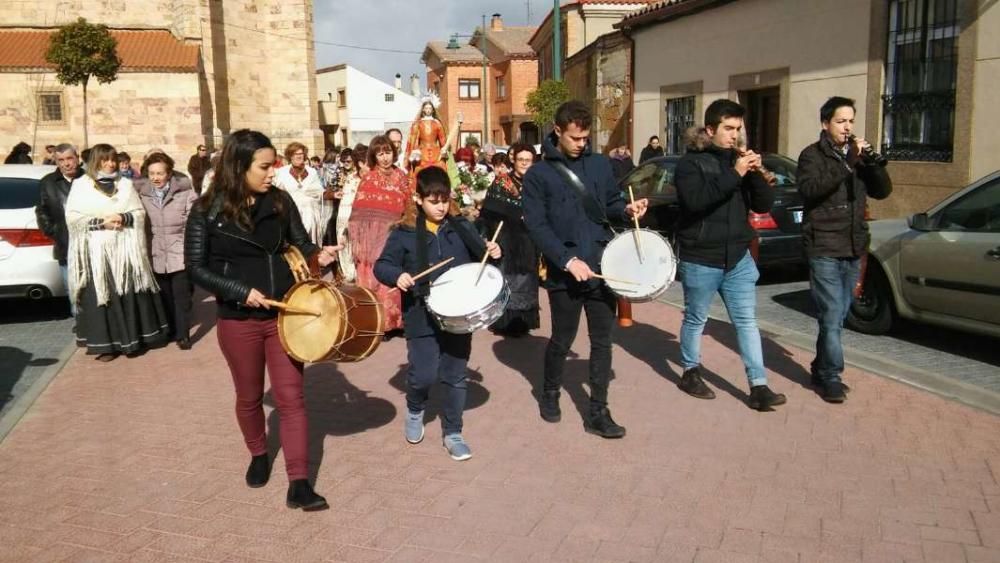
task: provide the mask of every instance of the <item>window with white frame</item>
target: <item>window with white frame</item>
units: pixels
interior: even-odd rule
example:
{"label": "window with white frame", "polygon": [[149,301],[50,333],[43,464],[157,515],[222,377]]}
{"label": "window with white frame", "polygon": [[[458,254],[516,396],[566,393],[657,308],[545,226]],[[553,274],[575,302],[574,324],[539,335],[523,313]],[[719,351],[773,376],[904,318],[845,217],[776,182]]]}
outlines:
{"label": "window with white frame", "polygon": [[384,98],[385,102],[394,102],[394,93],[385,93]]}
{"label": "window with white frame", "polygon": [[959,0],[890,0],[888,39],[883,107],[883,152],[887,158],[895,160],[950,162],[953,154],[958,44],[960,29],[958,13]]}
{"label": "window with white frame", "polygon": [[666,128],[665,133],[666,139],[665,148],[667,154],[683,154],[684,150],[684,135],[686,130],[695,124],[695,97],[690,95],[685,97],[667,99],[665,108],[666,116]]}
{"label": "window with white frame", "polygon": [[459,99],[480,99],[480,79],[459,79]]}
{"label": "window with white frame", "polygon": [[507,95],[506,90],[506,82],[504,76],[496,77],[496,85],[495,89],[496,93],[496,97],[501,100],[506,99]]}

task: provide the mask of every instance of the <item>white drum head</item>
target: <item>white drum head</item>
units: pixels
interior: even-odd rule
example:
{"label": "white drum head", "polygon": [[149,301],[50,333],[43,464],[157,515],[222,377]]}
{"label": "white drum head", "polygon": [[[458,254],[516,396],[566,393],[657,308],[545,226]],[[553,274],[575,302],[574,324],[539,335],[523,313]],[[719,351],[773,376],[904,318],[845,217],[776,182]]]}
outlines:
{"label": "white drum head", "polygon": [[487,264],[477,285],[476,280],[480,267],[480,263],[470,263],[451,268],[433,282],[428,300],[428,306],[434,313],[446,317],[455,317],[469,315],[483,309],[493,303],[502,291],[505,282],[501,271],[494,266]]}
{"label": "white drum head", "polygon": [[[631,301],[641,302],[655,299],[664,292],[675,278],[676,262],[672,249],[667,241],[657,233],[649,230],[642,229],[625,231],[615,237],[606,247],[601,260],[602,275],[606,277],[605,283],[617,294]],[[640,244],[635,243],[637,235]],[[642,255],[640,260],[640,246]]]}

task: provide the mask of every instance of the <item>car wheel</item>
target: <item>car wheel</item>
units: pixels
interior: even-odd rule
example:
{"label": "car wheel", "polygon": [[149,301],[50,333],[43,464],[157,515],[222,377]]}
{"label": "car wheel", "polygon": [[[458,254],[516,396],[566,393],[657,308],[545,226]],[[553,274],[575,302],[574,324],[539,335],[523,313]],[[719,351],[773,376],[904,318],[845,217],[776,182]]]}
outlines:
{"label": "car wheel", "polygon": [[891,330],[895,316],[892,293],[887,279],[877,262],[871,260],[868,267],[861,296],[853,300],[846,321],[846,325],[857,332],[876,335],[885,334]]}

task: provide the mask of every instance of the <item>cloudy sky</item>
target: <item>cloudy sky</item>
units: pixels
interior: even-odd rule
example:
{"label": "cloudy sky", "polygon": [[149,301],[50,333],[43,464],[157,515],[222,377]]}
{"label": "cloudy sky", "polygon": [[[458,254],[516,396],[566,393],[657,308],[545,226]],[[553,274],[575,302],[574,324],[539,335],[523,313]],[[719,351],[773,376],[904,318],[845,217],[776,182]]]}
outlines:
{"label": "cloudy sky", "polygon": [[[426,87],[426,70],[420,62],[421,53],[429,40],[447,40],[452,33],[469,34],[481,23],[483,14],[501,13],[506,26],[538,25],[554,4],[551,0],[314,0],[314,10],[317,68],[346,63],[391,84],[396,73],[401,73],[405,85],[409,76],[416,72],[421,78],[422,89]],[[405,51],[401,53],[369,50],[369,49]],[[361,46],[366,49],[350,48],[341,45]],[[527,19],[530,4],[531,20]]]}

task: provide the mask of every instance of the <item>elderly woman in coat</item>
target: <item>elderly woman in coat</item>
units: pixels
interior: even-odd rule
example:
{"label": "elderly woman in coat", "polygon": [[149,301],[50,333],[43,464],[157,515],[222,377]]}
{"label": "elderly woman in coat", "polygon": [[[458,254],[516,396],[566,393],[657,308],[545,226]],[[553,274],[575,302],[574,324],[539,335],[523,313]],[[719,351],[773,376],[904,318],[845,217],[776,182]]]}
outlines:
{"label": "elderly woman in coat", "polygon": [[187,218],[192,207],[198,196],[188,177],[173,174],[174,161],[165,153],[153,153],[143,162],[142,177],[134,183],[146,213],[154,275],[160,288],[160,294],[169,319],[172,333],[171,337],[183,351],[191,348],[189,333],[193,289],[184,265],[184,235]]}

